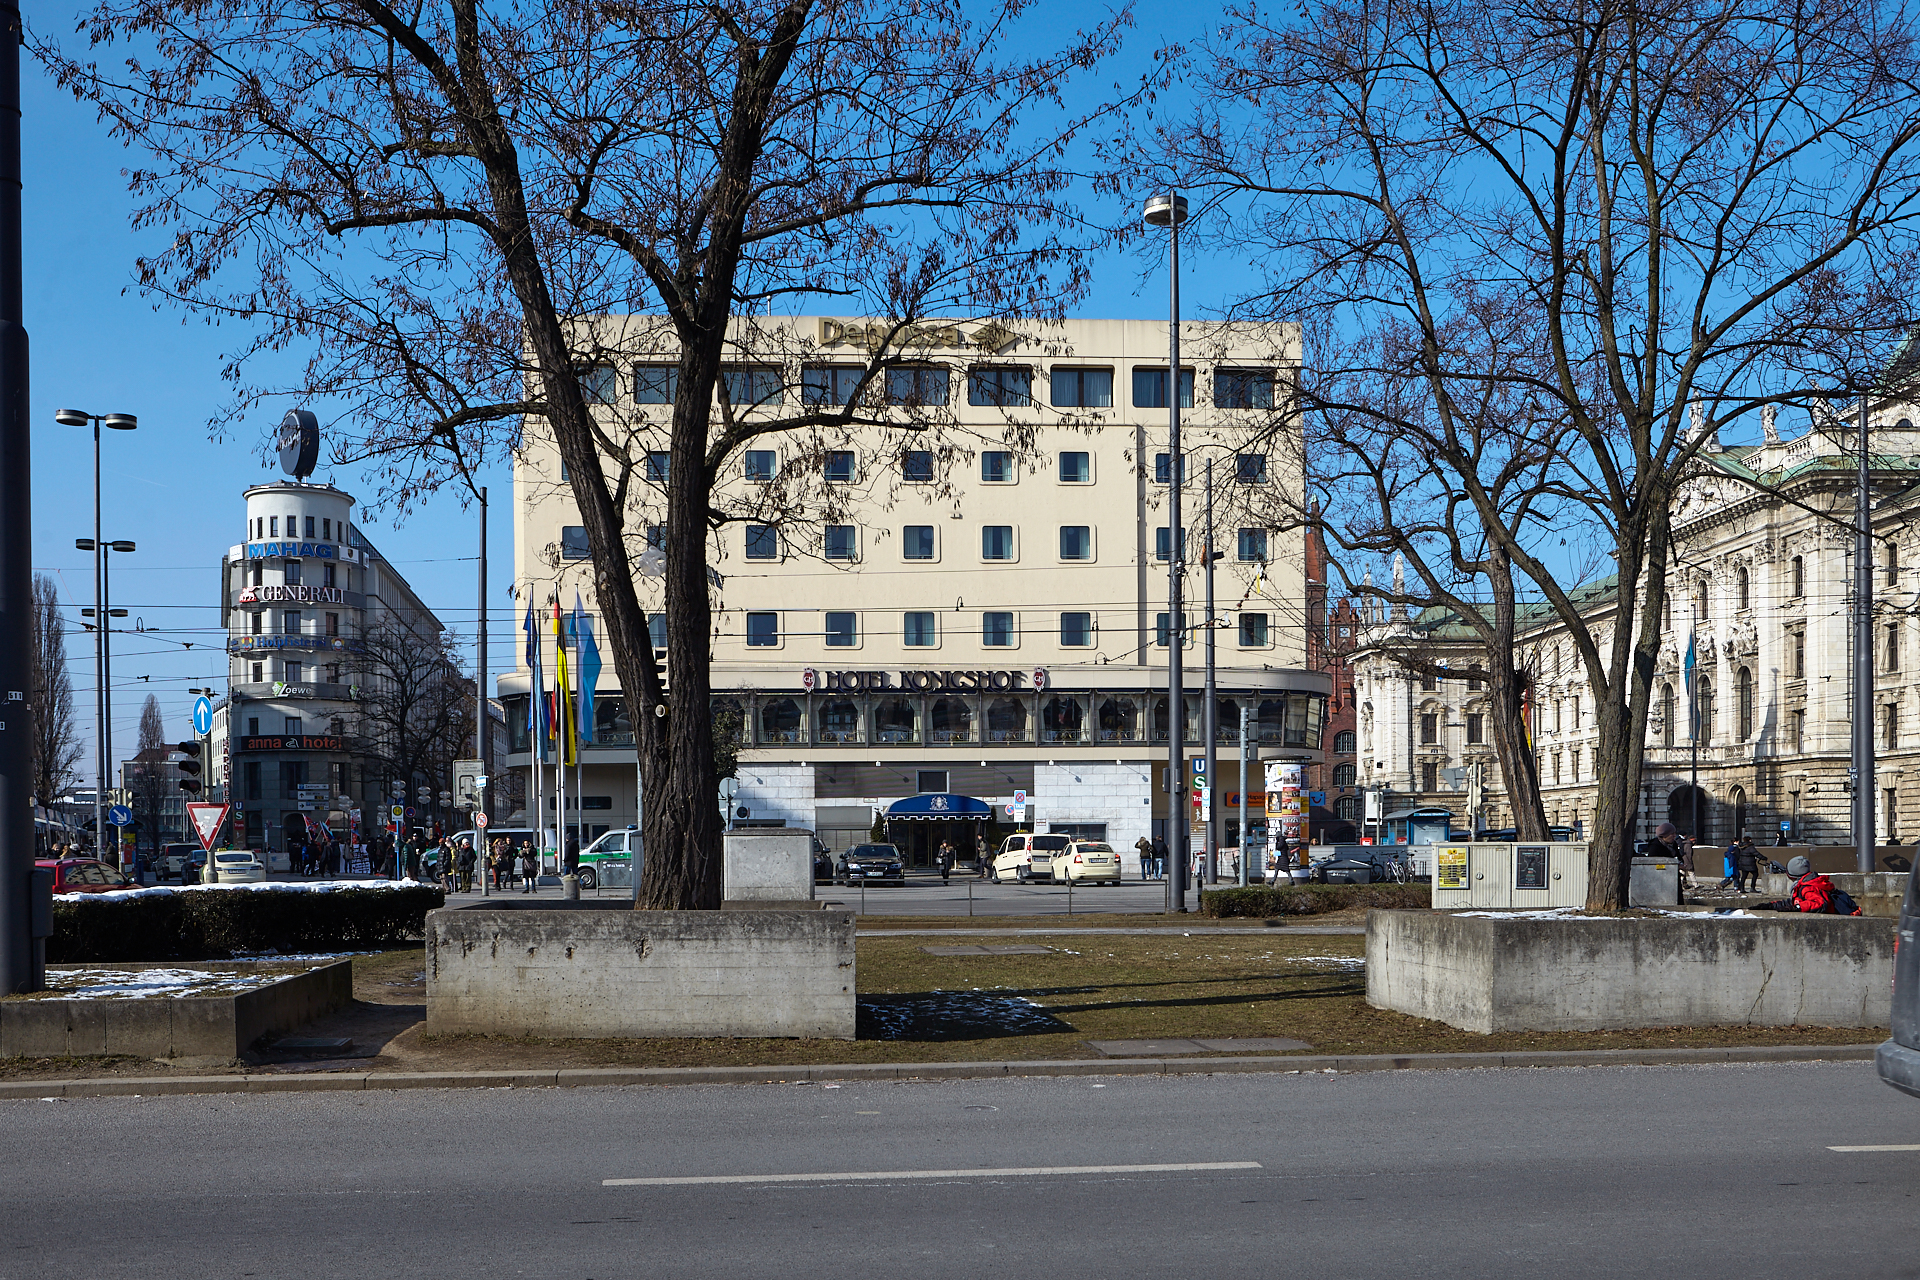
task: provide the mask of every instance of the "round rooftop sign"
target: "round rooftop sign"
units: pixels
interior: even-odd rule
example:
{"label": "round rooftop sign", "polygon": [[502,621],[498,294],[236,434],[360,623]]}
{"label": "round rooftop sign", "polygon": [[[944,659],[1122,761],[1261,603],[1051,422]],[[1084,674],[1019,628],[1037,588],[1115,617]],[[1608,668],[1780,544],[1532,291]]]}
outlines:
{"label": "round rooftop sign", "polygon": [[288,412],[279,425],[277,439],[280,465],[283,471],[297,479],[303,479],[312,473],[317,464],[319,444],[319,431],[317,418],[311,411],[296,409]]}

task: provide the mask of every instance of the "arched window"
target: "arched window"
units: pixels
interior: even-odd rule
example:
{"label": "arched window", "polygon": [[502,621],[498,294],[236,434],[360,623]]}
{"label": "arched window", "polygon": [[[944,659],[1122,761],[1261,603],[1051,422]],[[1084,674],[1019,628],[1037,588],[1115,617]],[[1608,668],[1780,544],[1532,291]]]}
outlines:
{"label": "arched window", "polygon": [[1737,608],[1743,612],[1750,607],[1750,581],[1748,569],[1744,566],[1740,566],[1736,569],[1735,582]]}
{"label": "arched window", "polygon": [[1356,766],[1351,763],[1343,763],[1336,766],[1332,772],[1332,785],[1336,788],[1350,788],[1355,785],[1356,775]]}
{"label": "arched window", "polygon": [[1752,737],[1754,728],[1753,676],[1750,668],[1740,667],[1736,679],[1736,697],[1738,732],[1739,740],[1745,741]]}
{"label": "arched window", "polygon": [[1662,745],[1666,747],[1674,747],[1676,734],[1675,719],[1676,713],[1674,691],[1671,682],[1662,685],[1661,699],[1662,719]]}
{"label": "arched window", "polygon": [[1334,755],[1352,754],[1357,750],[1356,733],[1350,729],[1336,733],[1334,741]]}

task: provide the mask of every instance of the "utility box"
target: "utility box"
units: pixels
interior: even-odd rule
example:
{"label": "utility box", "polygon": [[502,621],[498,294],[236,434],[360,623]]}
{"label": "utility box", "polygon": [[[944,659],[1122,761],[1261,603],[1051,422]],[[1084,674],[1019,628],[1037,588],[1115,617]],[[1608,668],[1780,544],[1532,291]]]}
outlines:
{"label": "utility box", "polygon": [[814,898],[813,833],[808,829],[780,827],[737,830],[725,833],[723,849],[723,900],[730,902],[787,902],[810,901]]}
{"label": "utility box", "polygon": [[1434,908],[1542,909],[1583,906],[1586,900],[1588,844],[1581,842],[1477,842],[1430,846],[1433,860],[1432,900]]}
{"label": "utility box", "polygon": [[1589,845],[1584,842],[1552,842],[1530,843],[1516,842],[1512,847],[1513,871],[1511,905],[1516,909],[1583,907],[1587,898]]}
{"label": "utility box", "polygon": [[1659,857],[1634,857],[1631,861],[1628,891],[1628,906],[1633,907],[1647,907],[1678,906],[1681,901],[1680,877],[1681,871],[1677,858]]}
{"label": "utility box", "polygon": [[1427,847],[1432,867],[1432,903],[1435,908],[1463,908],[1482,904],[1476,902],[1474,891],[1475,850],[1492,850],[1506,847],[1498,844],[1439,843]]}

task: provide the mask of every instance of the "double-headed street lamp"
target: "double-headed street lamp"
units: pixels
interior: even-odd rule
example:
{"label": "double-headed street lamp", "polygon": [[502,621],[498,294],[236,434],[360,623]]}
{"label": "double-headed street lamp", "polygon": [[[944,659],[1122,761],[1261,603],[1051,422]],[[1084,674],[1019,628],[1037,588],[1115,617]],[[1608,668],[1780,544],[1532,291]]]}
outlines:
{"label": "double-headed street lamp", "polygon": [[[130,553],[136,550],[136,543],[130,540],[99,541],[95,539],[80,538],[75,540],[76,549],[94,553],[99,563],[97,608],[81,610],[83,617],[92,619],[96,637],[97,672],[99,676],[98,697],[99,731],[101,738],[101,767],[106,777],[111,775],[111,620],[128,616],[128,610],[112,608],[110,602],[110,552]],[[104,807],[103,802],[96,800],[96,817]],[[120,851],[116,848],[114,862],[120,862]],[[96,824],[96,838],[104,833]]]}
{"label": "double-headed street lamp", "polygon": [[[93,793],[93,851],[98,852],[107,832],[107,557],[100,534],[100,427],[113,431],[132,431],[141,421],[129,413],[89,413],[83,409],[60,409],[52,418],[63,427],[93,426],[93,547],[93,604],[96,626],[93,641],[93,677],[96,690],[94,738],[100,754]],[[117,862],[119,851],[113,850]]]}

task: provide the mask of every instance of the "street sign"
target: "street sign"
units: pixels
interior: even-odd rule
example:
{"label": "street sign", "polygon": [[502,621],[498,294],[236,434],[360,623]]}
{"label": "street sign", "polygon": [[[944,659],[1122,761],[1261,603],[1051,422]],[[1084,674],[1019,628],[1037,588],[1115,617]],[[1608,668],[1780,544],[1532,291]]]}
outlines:
{"label": "street sign", "polygon": [[1026,806],[1028,798],[1027,792],[1023,789],[1018,789],[1013,793],[1012,806],[1023,808]]}
{"label": "street sign", "polygon": [[475,814],[474,820],[477,829],[483,830],[488,826],[489,822],[488,816],[483,812]]}
{"label": "street sign", "polygon": [[127,807],[122,805],[114,805],[107,810],[107,820],[109,824],[117,826],[127,826],[132,824],[134,820],[133,812]]}
{"label": "street sign", "polygon": [[192,715],[193,728],[197,734],[204,735],[211,733],[213,724],[213,708],[210,699],[201,695],[194,704]]}
{"label": "street sign", "polygon": [[190,821],[205,851],[211,851],[212,845],[229,812],[229,806],[225,804],[209,803],[189,803],[186,807]]}
{"label": "street sign", "polygon": [[1191,772],[1196,781],[1204,779],[1207,772],[1207,764],[1205,756],[1195,756],[1190,759]]}
{"label": "street sign", "polygon": [[400,805],[393,805],[390,810],[390,817],[397,822],[406,816],[406,810]]}

